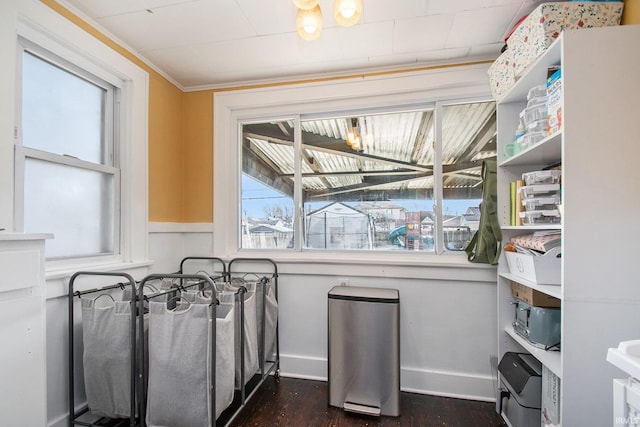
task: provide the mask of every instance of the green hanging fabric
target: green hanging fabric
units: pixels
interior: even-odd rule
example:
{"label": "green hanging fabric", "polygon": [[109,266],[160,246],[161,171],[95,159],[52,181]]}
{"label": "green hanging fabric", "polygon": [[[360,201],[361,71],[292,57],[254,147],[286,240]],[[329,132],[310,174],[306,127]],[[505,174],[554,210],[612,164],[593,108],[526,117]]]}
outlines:
{"label": "green hanging fabric", "polygon": [[495,160],[484,160],[482,167],[483,195],[480,210],[480,217],[479,228],[470,242],[465,249],[470,262],[497,265],[502,246],[502,235],[499,223],[497,211],[497,166]]}

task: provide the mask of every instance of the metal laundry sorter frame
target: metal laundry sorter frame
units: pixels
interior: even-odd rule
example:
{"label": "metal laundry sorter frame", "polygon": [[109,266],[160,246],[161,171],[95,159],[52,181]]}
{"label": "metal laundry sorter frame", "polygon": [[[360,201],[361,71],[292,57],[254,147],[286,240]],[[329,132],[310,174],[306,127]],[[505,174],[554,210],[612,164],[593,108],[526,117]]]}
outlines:
{"label": "metal laundry sorter frame", "polygon": [[[131,286],[132,297],[130,301],[131,324],[130,347],[131,345],[130,358],[131,369],[130,408],[129,426],[133,427],[138,425],[135,417],[136,397],[140,391],[137,387],[137,365],[136,332],[136,312],[135,307],[136,283],[132,277],[126,273],[112,272],[96,272],[83,271],[73,274],[69,281],[68,294],[69,306],[68,323],[68,372],[69,426],[77,425],[88,426],[93,426],[98,424],[78,420],[79,417],[89,411],[89,406],[76,412],[75,405],[75,382],[74,365],[75,361],[74,354],[75,341],[74,326],[74,314],[73,299],[75,295],[80,299],[82,295],[119,289],[124,290],[126,286]],[[74,287],[76,279],[82,276],[100,276],[117,277],[125,279],[127,283],[119,283],[108,286],[95,288],[83,291],[74,291]],[[140,402],[138,402],[138,413],[141,414],[140,409]]]}
{"label": "metal laundry sorter frame", "polygon": [[[259,353],[259,368],[260,372],[259,376],[256,374],[253,379],[246,383],[244,377],[244,372],[242,377],[240,394],[238,402],[234,399],[229,413],[220,416],[227,422],[223,425],[230,425],[246,404],[253,396],[268,377],[273,374],[277,379],[279,376],[279,364],[280,360],[279,345],[279,322],[276,322],[275,329],[275,360],[267,360],[265,353],[264,355],[265,331],[265,327],[263,326],[260,338]],[[234,280],[234,274],[236,278],[242,278],[249,274],[259,277],[258,282],[263,287],[262,298],[262,306],[263,310],[260,314],[262,318],[262,324],[265,325],[266,294],[265,289],[268,284],[272,281],[274,294],[276,301],[278,300],[278,273],[277,264],[272,260],[268,258],[234,258],[229,261],[226,272],[228,281]],[[253,271],[239,271],[238,266],[249,263],[266,265],[269,271],[269,275],[260,277],[260,273]],[[244,359],[241,364],[244,368]],[[269,368],[265,365],[270,362]]]}
{"label": "metal laundry sorter frame", "polygon": [[[258,286],[262,286],[262,303],[261,322],[265,326],[266,294],[265,289],[271,283],[276,302],[278,297],[278,272],[277,265],[273,260],[266,258],[232,258],[227,265],[222,258],[205,256],[187,256],[181,260],[178,274],[185,274],[186,267],[191,263],[200,261],[208,264],[213,270],[203,269],[201,265],[194,268],[200,268],[196,274],[206,274],[213,280],[216,287],[220,282],[224,282],[239,278],[245,278],[248,274],[257,277]],[[229,426],[239,414],[249,400],[257,391],[270,374],[279,377],[279,362],[280,358],[279,349],[278,322],[275,326],[275,360],[267,360],[264,348],[265,344],[265,330],[263,326],[259,348],[259,368],[260,374],[246,381],[246,375],[244,371],[245,345],[244,336],[240,341],[240,386],[237,390],[233,401],[225,410],[216,421],[218,425]],[[265,267],[259,270],[267,270],[266,275],[246,268],[240,272],[240,266],[245,266],[249,263]],[[243,298],[239,298],[240,304],[240,323],[244,325],[245,310]],[[246,292],[246,288],[242,288],[237,292]]]}
{"label": "metal laundry sorter frame", "polygon": [[[201,274],[187,274],[173,273],[171,274],[151,274],[147,276],[141,281],[138,289],[139,293],[137,300],[140,312],[144,312],[144,302],[163,295],[173,293],[179,290],[183,291],[188,288],[208,284],[212,294],[212,301],[209,305],[210,310],[209,315],[212,320],[211,324],[209,342],[209,351],[211,355],[211,364],[214,368],[210,369],[209,388],[210,397],[209,404],[215,415],[216,401],[216,312],[217,301],[215,297],[215,285],[211,277]],[[142,413],[146,415],[141,418],[141,426],[146,427],[147,391],[146,377],[144,377],[145,367],[144,353],[145,345],[144,340],[141,340],[140,350],[138,353],[138,364],[140,368],[138,372],[138,378],[140,383],[141,397],[140,395],[141,406],[146,410]],[[150,297],[144,296],[144,285],[151,280],[161,280],[164,279],[175,279],[180,280],[180,285],[174,288],[155,294]],[[139,325],[139,332],[140,336],[144,336],[144,318],[141,318]],[[213,427],[217,426],[215,416],[210,418],[210,426]],[[189,285],[184,285],[184,280],[195,280],[198,281]]]}
{"label": "metal laundry sorter frame", "polygon": [[[123,290],[130,285],[132,290],[131,305],[131,332],[130,336],[131,374],[131,387],[130,404],[131,412],[128,420],[131,427],[146,426],[145,416],[146,412],[146,379],[144,375],[144,352],[145,344],[142,338],[139,346],[135,344],[138,336],[144,336],[144,316],[137,322],[137,313],[144,313],[144,302],[150,300],[144,293],[144,288],[147,283],[153,280],[174,279],[180,280],[181,284],[166,290],[155,293],[153,297],[172,294],[180,290],[208,283],[210,288],[215,296],[215,288],[212,278],[204,275],[172,274],[153,274],[146,276],[141,282],[135,282],[131,276],[125,273],[115,272],[102,272],[82,271],[74,274],[69,281],[69,314],[68,341],[69,361],[68,365],[69,397],[69,426],[79,425],[84,426],[103,426],[102,422],[109,417],[101,417],[93,422],[84,421],[77,419],[91,409],[87,406],[79,411],[75,411],[75,372],[74,368],[75,360],[74,351],[75,343],[73,298],[92,293],[103,292],[119,289]],[[119,277],[127,279],[127,284],[119,283],[112,285],[99,287],[83,291],[74,291],[75,280],[81,276],[102,276]],[[210,343],[213,347],[212,362],[215,367],[215,322],[212,323]],[[211,369],[211,382],[214,386],[211,395],[212,408],[215,408],[215,369]],[[211,317],[215,319],[215,304],[211,303]],[[183,280],[196,280],[188,286],[183,284]],[[139,416],[135,417],[136,407]],[[211,425],[215,427],[215,418]]]}
{"label": "metal laundry sorter frame", "polygon": [[[144,313],[144,303],[155,297],[174,293],[197,284],[184,285],[184,280],[197,280],[201,283],[207,283],[215,293],[215,282],[221,280],[230,280],[232,265],[237,265],[242,262],[263,263],[269,264],[273,270],[270,276],[263,276],[258,281],[263,288],[262,297],[262,324],[265,325],[266,293],[264,289],[273,280],[273,291],[277,303],[278,279],[277,266],[274,261],[264,258],[257,259],[237,258],[230,261],[228,270],[223,260],[216,257],[186,257],[181,261],[179,273],[165,274],[153,274],[146,276],[141,282],[135,282],[132,277],[124,273],[78,272],[69,280],[69,397],[70,425],[97,426],[97,424],[76,419],[90,410],[88,408],[75,412],[74,360],[73,297],[95,292],[123,289],[130,285],[134,296],[131,301],[131,313]],[[144,336],[144,317],[136,326],[136,316],[131,315],[131,353],[133,360],[132,366],[131,401],[134,402],[128,422],[131,427],[137,426],[146,427],[147,396],[144,357],[145,340],[140,340],[140,345],[136,345],[136,336]],[[241,386],[234,401],[225,410],[218,419],[211,419],[211,426],[218,426],[218,420],[226,425],[230,424],[269,375],[279,376],[279,342],[277,316],[276,311],[275,338],[275,360],[267,360],[264,347],[265,339],[265,326],[260,337],[259,360],[260,376],[256,375],[248,382],[244,381],[244,371],[241,377]],[[127,285],[121,283],[80,292],[74,292],[74,283],[77,277],[84,275],[123,277],[127,279]],[[222,275],[201,274],[183,274],[185,263],[191,260],[202,260],[218,262],[222,265]],[[150,296],[143,295],[145,286],[151,280],[173,279],[180,281],[174,287]],[[210,383],[212,389],[210,403],[215,414],[215,369],[212,369]],[[212,357],[215,357],[215,340],[216,334],[214,325],[210,341]],[[240,302],[241,322],[244,321],[244,309],[243,298],[239,298]],[[241,365],[244,369],[244,340],[241,340]],[[215,319],[215,305],[213,303],[211,317]],[[241,287],[238,292],[243,293],[247,289]],[[136,406],[140,416],[136,418],[135,413]],[[245,274],[259,274],[246,271]],[[139,288],[136,294],[136,284]],[[267,363],[271,364],[267,370]]]}

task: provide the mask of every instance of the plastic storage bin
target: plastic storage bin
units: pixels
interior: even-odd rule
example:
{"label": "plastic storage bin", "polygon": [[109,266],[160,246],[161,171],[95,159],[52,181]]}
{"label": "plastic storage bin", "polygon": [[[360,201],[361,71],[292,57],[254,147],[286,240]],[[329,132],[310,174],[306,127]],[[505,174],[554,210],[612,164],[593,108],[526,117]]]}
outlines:
{"label": "plastic storage bin", "polygon": [[394,289],[336,286],[328,292],[328,367],[329,405],[339,407],[347,411],[371,415],[400,416],[400,370],[399,291]]}
{"label": "plastic storage bin", "polygon": [[536,210],[530,211],[520,212],[520,216],[523,220],[524,225],[556,224],[560,224],[561,220],[560,214],[556,208],[552,210]]}
{"label": "plastic storage bin", "polygon": [[543,132],[544,132],[546,137],[547,129],[547,120],[539,120],[528,124],[527,131],[528,133]]}
{"label": "plastic storage bin", "polygon": [[534,99],[542,99],[542,102],[545,102],[546,98],[547,92],[546,84],[542,84],[533,87],[529,90],[527,96],[527,100],[530,101]]}
{"label": "plastic storage bin", "polygon": [[556,196],[551,197],[522,199],[522,203],[526,211],[545,210],[557,210],[557,206],[560,202],[560,197]]}
{"label": "plastic storage bin", "polygon": [[556,184],[560,183],[562,172],[559,170],[544,170],[540,171],[535,171],[521,174],[526,186],[541,184]]}
{"label": "plastic storage bin", "polygon": [[521,194],[523,198],[542,197],[547,197],[560,196],[560,184],[540,184],[538,185],[528,185],[521,187]]}
{"label": "plastic storage bin", "polygon": [[543,139],[547,137],[547,132],[545,131],[540,131],[536,132],[529,132],[524,135],[522,142],[522,146],[525,148],[531,147],[532,146]]}
{"label": "plastic storage bin", "polygon": [[546,102],[542,102],[542,103],[531,105],[526,108],[524,113],[525,123],[528,125],[539,120],[547,120],[547,107]]}

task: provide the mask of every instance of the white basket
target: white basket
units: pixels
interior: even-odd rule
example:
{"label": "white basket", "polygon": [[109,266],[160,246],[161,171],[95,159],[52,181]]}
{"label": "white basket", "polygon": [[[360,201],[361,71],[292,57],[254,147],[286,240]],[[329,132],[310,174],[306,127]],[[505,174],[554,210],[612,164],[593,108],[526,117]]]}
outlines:
{"label": "white basket", "polygon": [[505,256],[507,261],[510,273],[514,275],[538,284],[557,285],[561,285],[561,269],[560,246],[549,250],[543,255],[536,256],[514,252],[505,252]]}

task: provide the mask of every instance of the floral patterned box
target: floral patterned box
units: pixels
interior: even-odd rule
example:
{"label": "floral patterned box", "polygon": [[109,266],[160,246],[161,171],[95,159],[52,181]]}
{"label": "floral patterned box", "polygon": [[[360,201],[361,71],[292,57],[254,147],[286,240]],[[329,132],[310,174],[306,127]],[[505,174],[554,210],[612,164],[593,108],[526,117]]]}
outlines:
{"label": "floral patterned box", "polygon": [[507,41],[508,48],[512,53],[514,61],[514,72],[516,77],[521,75],[527,66],[538,58],[551,44],[563,30],[588,28],[619,25],[623,8],[623,2],[588,2],[560,2],[544,3],[538,6],[516,29]]}
{"label": "floral patterned box", "polygon": [[488,72],[491,91],[494,99],[499,99],[512,87],[516,80],[514,72],[514,63],[511,50],[507,50],[499,56],[493,64],[489,68]]}
{"label": "floral patterned box", "polygon": [[488,71],[491,90],[494,98],[499,99],[505,94],[522,74],[528,65],[537,59],[559,35],[563,30],[588,28],[619,25],[623,8],[623,2],[613,1],[595,1],[575,2],[561,2],[543,3],[533,10],[525,20],[517,27],[508,40],[508,48],[491,66]]}

